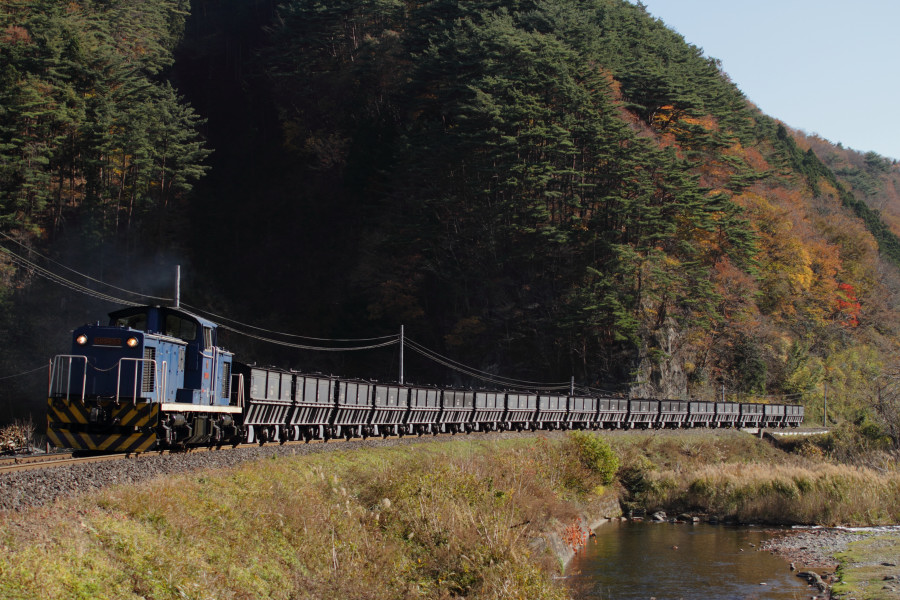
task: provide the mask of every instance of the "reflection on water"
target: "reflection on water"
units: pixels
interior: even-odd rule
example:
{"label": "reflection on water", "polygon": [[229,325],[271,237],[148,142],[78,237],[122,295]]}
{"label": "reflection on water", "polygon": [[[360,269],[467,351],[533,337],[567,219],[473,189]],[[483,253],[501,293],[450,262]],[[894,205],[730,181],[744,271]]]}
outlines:
{"label": "reflection on water", "polygon": [[698,524],[680,524],[613,521],[596,528],[596,534],[571,562],[567,571],[569,585],[577,598],[611,600],[636,599],[676,600],[745,599],[790,599],[809,598],[812,594],[806,582],[792,573],[784,560],[767,552],[758,551],[760,543],[772,535],[762,528]]}

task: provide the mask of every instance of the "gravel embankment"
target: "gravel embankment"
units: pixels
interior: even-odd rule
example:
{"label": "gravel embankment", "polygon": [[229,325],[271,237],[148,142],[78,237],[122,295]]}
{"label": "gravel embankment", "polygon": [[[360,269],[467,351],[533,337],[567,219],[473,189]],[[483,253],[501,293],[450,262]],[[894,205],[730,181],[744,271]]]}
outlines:
{"label": "gravel embankment", "polygon": [[[275,456],[285,456],[415,444],[448,442],[455,439],[494,440],[535,435],[531,433],[475,433],[463,436],[418,437],[362,440],[307,444],[279,445],[162,455],[157,453],[150,453],[127,459],[16,472],[0,475],[0,511],[18,510],[51,503],[58,498],[91,491],[111,485],[136,483],[153,478],[198,470],[228,468],[247,462]],[[558,436],[560,432],[543,432],[537,435]]]}

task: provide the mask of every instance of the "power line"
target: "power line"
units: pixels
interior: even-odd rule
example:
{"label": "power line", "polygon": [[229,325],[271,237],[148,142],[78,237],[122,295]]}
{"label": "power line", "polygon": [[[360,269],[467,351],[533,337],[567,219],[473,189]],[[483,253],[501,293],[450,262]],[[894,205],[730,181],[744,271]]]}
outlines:
{"label": "power line", "polygon": [[[378,348],[398,343],[398,334],[389,335],[372,338],[342,339],[315,338],[270,330],[247,324],[188,305],[183,305],[192,310],[202,313],[255,330],[287,337],[292,337],[314,341],[342,343],[383,342],[354,347],[344,347],[340,348],[295,344],[255,335],[222,325],[222,327],[241,335],[280,345],[298,349],[325,351],[352,351]],[[70,290],[102,300],[129,306],[140,306],[141,304],[88,288],[53,272],[1,245],[0,250],[9,256],[13,262],[31,271],[36,275]],[[150,299],[168,301],[172,299],[142,294],[114,286],[63,265],[38,253],[34,253],[42,258],[84,278],[132,295]],[[29,249],[1,231],[0,236],[15,243],[27,250]]]}
{"label": "power line", "polygon": [[549,384],[517,380],[491,374],[465,365],[434,352],[406,338],[412,350],[436,363],[475,379],[517,390],[540,391],[559,391],[568,389],[569,383]]}
{"label": "power line", "polygon": [[[313,341],[334,342],[371,342],[398,338],[398,334],[393,334],[382,336],[366,338],[322,338],[306,336],[279,331],[271,330],[248,324],[189,305],[182,302],[182,306],[201,314],[207,315],[220,321],[226,321],[244,327],[271,334]],[[231,330],[239,333],[237,330]]]}
{"label": "power line", "polygon": [[492,378],[509,381],[513,383],[527,385],[552,386],[552,387],[569,386],[569,382],[563,382],[553,383],[529,381],[505,377],[477,369],[445,356],[418,343],[408,338],[407,341],[411,347],[416,347],[422,353],[427,353],[443,361],[467,370],[473,372]]}
{"label": "power line", "polygon": [[394,345],[399,343],[399,335],[392,336],[388,341],[363,346],[345,347],[328,347],[297,344],[269,338],[238,330],[226,325],[219,325],[220,328],[254,339],[290,348],[304,350],[331,352],[358,351],[376,349]]}
{"label": "power line", "polygon": [[90,276],[56,261],[26,246],[14,238],[0,231],[0,236],[16,244],[22,248],[37,255],[47,261],[81,277],[94,282],[118,291],[145,298],[167,302],[173,301],[171,298],[167,298],[148,295],[121,288]]}
{"label": "power line", "polygon": [[0,381],[19,377],[31,374],[49,367],[46,364],[39,367],[22,373],[0,377]]}
{"label": "power line", "polygon": [[139,306],[139,304],[96,291],[76,283],[52,272],[29,260],[13,252],[6,247],[0,246],[0,250],[10,256],[12,260],[21,266],[32,270],[36,275],[56,283],[71,290],[99,299],[118,303],[130,306]]}

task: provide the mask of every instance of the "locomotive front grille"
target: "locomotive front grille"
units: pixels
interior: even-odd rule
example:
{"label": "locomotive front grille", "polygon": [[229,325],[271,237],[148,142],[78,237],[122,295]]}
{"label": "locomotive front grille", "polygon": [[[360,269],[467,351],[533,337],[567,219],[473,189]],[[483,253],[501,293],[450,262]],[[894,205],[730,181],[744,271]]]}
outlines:
{"label": "locomotive front grille", "polygon": [[154,392],[155,386],[155,368],[156,348],[150,347],[145,347],[144,354],[144,366],[143,370],[141,391],[145,393],[150,393]]}
{"label": "locomotive front grille", "polygon": [[221,383],[221,398],[230,398],[231,394],[231,362],[226,362],[222,370]]}

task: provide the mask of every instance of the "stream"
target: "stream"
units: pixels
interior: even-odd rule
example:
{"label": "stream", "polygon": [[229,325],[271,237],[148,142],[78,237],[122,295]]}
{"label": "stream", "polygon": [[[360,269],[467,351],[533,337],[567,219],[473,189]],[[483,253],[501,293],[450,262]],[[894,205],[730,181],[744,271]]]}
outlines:
{"label": "stream", "polygon": [[613,520],[598,527],[584,549],[580,550],[567,568],[567,583],[578,600],[624,600],[628,599],[657,600],[770,599],[775,600],[809,598],[815,594],[806,582],[789,569],[789,564],[777,556],[758,550],[761,542],[771,537],[773,529],[764,527],[641,522]]}

